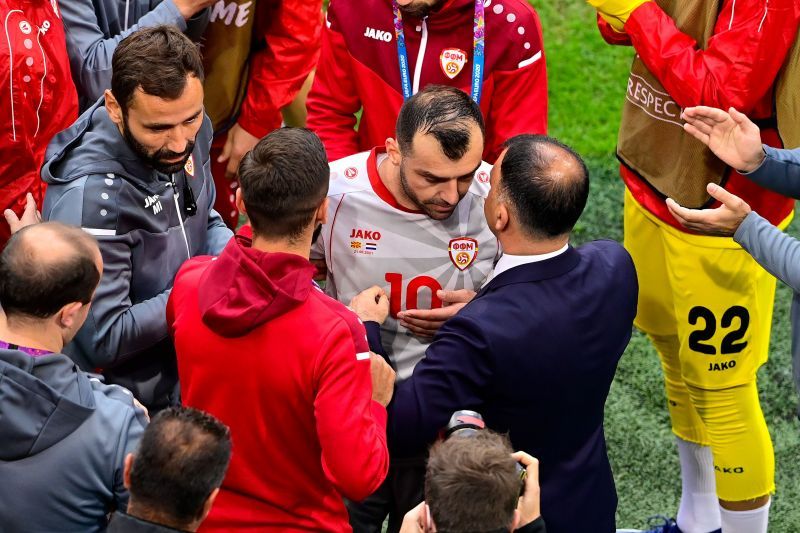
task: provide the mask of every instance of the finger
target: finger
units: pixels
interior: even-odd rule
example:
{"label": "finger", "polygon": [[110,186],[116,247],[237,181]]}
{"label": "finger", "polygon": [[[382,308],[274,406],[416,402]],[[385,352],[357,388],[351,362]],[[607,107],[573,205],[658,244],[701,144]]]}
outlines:
{"label": "finger", "polygon": [[466,289],[460,289],[458,290],[438,290],[437,295],[443,303],[465,303],[470,301],[475,296],[476,292]]}
{"label": "finger", "polygon": [[32,193],[28,192],[26,195],[26,203],[25,210],[31,210],[36,211],[37,209],[36,203]]}
{"label": "finger", "polygon": [[668,198],[666,202],[669,210],[677,219],[683,223],[686,222],[694,222],[695,213],[690,209],[681,206],[671,198]]}
{"label": "finger", "polygon": [[456,311],[447,307],[425,310],[427,309],[413,309],[404,311],[399,314],[399,318],[405,319],[407,318],[411,318],[423,320],[427,320],[444,321],[454,315]]}
{"label": "finger", "polygon": [[390,304],[389,300],[387,295],[383,294],[381,295],[380,295],[378,300],[378,304],[381,309],[385,311],[388,311]]}
{"label": "finger", "polygon": [[718,123],[712,120],[705,117],[691,117],[686,121],[691,124],[704,133],[708,134],[712,133],[715,127],[719,125]]}
{"label": "finger", "polygon": [[728,112],[730,117],[738,124],[743,126],[751,122],[747,116],[739,111],[733,107],[730,107]]}
{"label": "finger", "polygon": [[224,145],[221,153],[217,160],[218,163],[222,163],[228,160],[231,154],[233,144],[232,142],[231,135],[229,134],[226,141]]}
{"label": "finger", "polygon": [[699,127],[690,122],[686,122],[683,126],[684,130],[704,144],[708,145],[710,141],[710,131],[706,132],[702,131]]}
{"label": "finger", "polygon": [[401,318],[401,324],[409,324],[416,327],[429,330],[434,332],[440,328],[442,324],[444,324],[445,320],[430,320],[410,317],[406,315]]}
{"label": "finger", "polygon": [[739,197],[731,193],[722,187],[714,183],[709,183],[707,186],[708,193],[714,198],[729,208],[736,210],[740,207],[743,200]]}
{"label": "finger", "polygon": [[435,334],[437,330],[433,330],[428,328],[419,327],[402,321],[399,323],[405,327],[414,334],[421,337],[432,338]]}
{"label": "finger", "polygon": [[512,453],[512,457],[517,461],[527,467],[529,465],[536,459],[529,454],[523,451],[517,451]]}
{"label": "finger", "polygon": [[238,164],[241,158],[232,157],[228,159],[228,165],[226,166],[226,170],[225,175],[228,180],[234,180],[238,172]]}
{"label": "finger", "polygon": [[13,234],[15,226],[19,223],[19,219],[11,209],[7,209],[3,211],[3,215]]}
{"label": "finger", "polygon": [[684,109],[683,114],[696,119],[704,119],[712,122],[713,123],[718,123],[723,122],[728,119],[728,114],[723,110],[707,106],[695,106]]}

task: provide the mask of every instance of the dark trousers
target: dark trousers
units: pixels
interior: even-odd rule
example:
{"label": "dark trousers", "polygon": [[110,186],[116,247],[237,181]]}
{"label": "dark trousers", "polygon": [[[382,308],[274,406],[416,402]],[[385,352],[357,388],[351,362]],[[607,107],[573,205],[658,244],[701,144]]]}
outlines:
{"label": "dark trousers", "polygon": [[389,520],[387,533],[398,533],[405,514],[416,506],[424,499],[423,492],[426,460],[426,456],[405,459],[392,459],[387,477],[383,484],[370,496],[362,502],[357,503],[345,500],[354,533],[381,533],[383,524],[388,514]]}

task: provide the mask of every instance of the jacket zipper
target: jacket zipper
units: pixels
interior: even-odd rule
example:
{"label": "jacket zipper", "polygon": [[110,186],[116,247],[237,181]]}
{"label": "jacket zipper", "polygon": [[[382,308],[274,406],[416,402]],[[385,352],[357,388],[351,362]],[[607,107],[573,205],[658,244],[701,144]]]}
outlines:
{"label": "jacket zipper", "polygon": [[420,45],[416,61],[413,82],[412,94],[416,94],[419,90],[420,79],[423,61],[425,55],[427,44],[428,36],[427,23],[426,25],[427,16],[421,20],[422,28],[422,33]]}
{"label": "jacket zipper", "polygon": [[177,185],[175,179],[174,174],[170,174],[170,182],[173,189],[173,198],[176,211],[179,221],[181,230],[186,247],[187,254],[187,258],[191,260],[191,254],[183,219],[181,215],[181,211],[178,200],[179,196]]}

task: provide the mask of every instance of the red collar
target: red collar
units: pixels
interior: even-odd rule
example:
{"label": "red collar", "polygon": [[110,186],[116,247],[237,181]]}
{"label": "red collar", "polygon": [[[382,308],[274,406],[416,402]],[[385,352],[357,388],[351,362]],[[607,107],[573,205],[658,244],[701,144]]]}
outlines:
{"label": "red collar", "polygon": [[375,147],[370,152],[367,163],[367,169],[370,182],[374,192],[379,197],[385,202],[391,206],[403,212],[417,214],[424,214],[423,211],[406,208],[399,203],[383,182],[379,175],[377,163],[377,157],[378,153],[385,153],[385,150],[379,147]]}

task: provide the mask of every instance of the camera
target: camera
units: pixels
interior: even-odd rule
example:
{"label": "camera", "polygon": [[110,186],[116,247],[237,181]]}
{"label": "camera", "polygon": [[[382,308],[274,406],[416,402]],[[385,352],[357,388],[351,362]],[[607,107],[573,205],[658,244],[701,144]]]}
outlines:
{"label": "camera", "polygon": [[[485,422],[481,414],[475,411],[467,410],[460,410],[453,413],[447,425],[442,431],[442,439],[446,440],[452,437],[461,437],[468,438],[487,428]],[[524,493],[527,470],[521,463],[515,462],[517,474],[521,482],[520,492],[520,496]]]}

